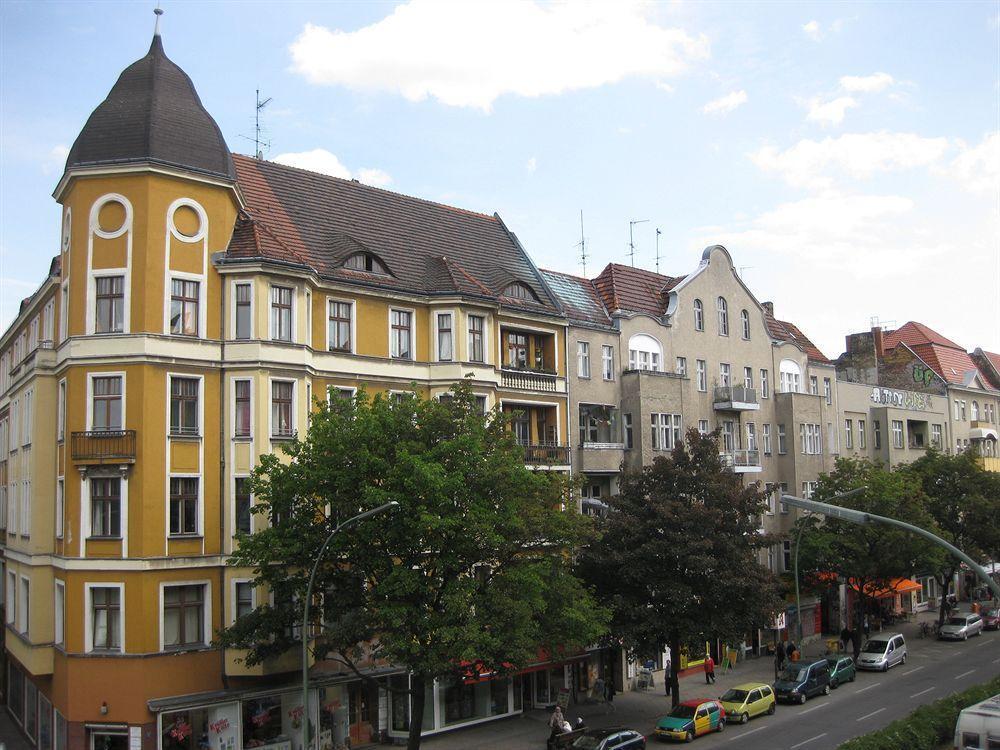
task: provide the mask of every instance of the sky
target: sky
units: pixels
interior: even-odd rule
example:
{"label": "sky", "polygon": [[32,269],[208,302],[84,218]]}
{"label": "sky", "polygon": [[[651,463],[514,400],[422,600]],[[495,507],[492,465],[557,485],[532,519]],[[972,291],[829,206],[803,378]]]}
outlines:
{"label": "sky", "polygon": [[[703,247],[723,243],[758,301],[773,300],[777,317],[797,323],[830,357],[843,351],[845,333],[867,329],[875,318],[889,329],[917,319],[966,347],[1000,351],[1000,2],[585,2],[546,3],[511,0],[376,2],[163,2],[162,33],[166,54],[187,72],[234,152],[253,153],[255,90],[271,101],[261,112],[265,157],[480,212],[499,213],[540,267],[583,275],[579,243],[585,237],[587,275],[593,277],[609,262],[629,264],[629,222],[634,224],[634,265],[656,271],[658,228],[660,272],[677,276],[696,269]],[[145,54],[153,32],[153,2],[2,2],[0,6],[0,330],[14,318],[19,301],[37,288],[59,246],[59,209],[51,196],[74,138],[125,67]]]}

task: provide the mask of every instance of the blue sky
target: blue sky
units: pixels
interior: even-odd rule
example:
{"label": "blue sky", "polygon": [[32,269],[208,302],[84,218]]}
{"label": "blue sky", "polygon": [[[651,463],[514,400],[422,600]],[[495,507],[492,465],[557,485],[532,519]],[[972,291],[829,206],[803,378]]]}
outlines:
{"label": "blue sky", "polygon": [[[270,158],[359,179],[402,192],[502,216],[540,266],[581,274],[577,247],[583,209],[591,277],[609,262],[627,263],[628,221],[649,219],[635,228],[637,266],[654,269],[654,229],[661,228],[661,271],[678,275],[693,270],[706,244],[725,243],[759,300],[774,299],[778,317],[796,322],[832,357],[842,350],[844,333],[866,328],[872,315],[886,321],[920,320],[966,346],[1000,350],[1000,2],[898,3],[535,3],[521,2],[300,3],[163,1],[164,50],[189,74],[233,151],[251,153],[255,88],[274,99],[263,113]],[[69,145],[123,68],[146,52],[153,28],[152,2],[5,2],[0,7],[0,323],[4,328],[43,276],[58,246],[58,209],[51,197]]]}

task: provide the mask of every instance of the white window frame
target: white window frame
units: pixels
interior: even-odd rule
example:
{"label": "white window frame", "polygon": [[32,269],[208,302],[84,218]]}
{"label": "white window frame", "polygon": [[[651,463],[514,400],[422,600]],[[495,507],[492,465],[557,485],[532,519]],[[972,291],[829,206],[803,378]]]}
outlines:
{"label": "white window frame", "polygon": [[702,359],[696,359],[696,366],[697,388],[698,392],[707,392],[707,361]]}
{"label": "white window frame", "polygon": [[65,648],[65,582],[55,578],[54,585],[54,646]]}
{"label": "white window frame", "polygon": [[[460,362],[461,360],[457,351],[457,337],[455,335],[459,317],[456,310],[447,308],[443,309],[435,308],[431,309],[432,314],[434,354],[434,360],[438,362]],[[447,359],[442,359],[440,349],[440,336],[439,315],[449,315],[451,319],[450,340],[451,338],[451,357]],[[411,329],[416,327],[411,324]],[[352,323],[354,317],[352,313]]]}
{"label": "white window frame", "polygon": [[866,420],[858,418],[857,423],[858,445],[860,450],[867,450]]}
{"label": "white window frame", "polygon": [[[271,441],[277,439],[278,441],[290,439],[296,434],[297,430],[298,393],[297,380],[293,378],[282,378],[270,377],[268,380],[268,437]],[[291,424],[291,435],[275,435],[274,431],[273,416],[273,382],[292,383]]]}
{"label": "white window frame", "polygon": [[[205,483],[203,473],[181,472],[168,472],[166,486],[165,522],[166,538],[172,540],[198,539],[204,536],[204,516],[205,510],[204,503]],[[172,497],[170,487],[171,479],[198,479],[198,489],[197,504],[198,502],[196,528],[195,532],[170,532],[170,505]]]}
{"label": "white window frame", "polygon": [[[84,582],[85,597],[84,606],[84,613],[85,653],[91,653],[96,651],[100,653],[127,653],[125,638],[126,629],[125,624],[125,582]],[[110,588],[119,590],[119,641],[121,646],[119,651],[109,651],[101,649],[95,649],[93,641],[92,592],[93,588]]]}
{"label": "white window frame", "polygon": [[718,335],[728,337],[729,333],[728,302],[724,296],[717,296],[717,315]]}
{"label": "white window frame", "polygon": [[125,371],[93,371],[87,373],[86,416],[85,422],[87,431],[93,431],[93,401],[94,395],[93,382],[95,378],[121,377],[121,430],[125,430],[127,423],[127,415],[126,411],[127,401],[127,380]]}
{"label": "white window frame", "polygon": [[60,540],[64,538],[65,521],[65,480],[63,476],[58,476],[56,482],[55,524],[55,538]]}
{"label": "white window frame", "polygon": [[[296,331],[297,320],[296,311],[296,306],[298,287],[294,284],[270,283],[268,289],[268,317],[269,339],[270,341],[281,344],[293,344],[297,342]],[[289,325],[289,337],[287,340],[276,337],[273,312],[274,306],[273,296],[275,288],[280,289],[286,289],[290,291]]]}
{"label": "white window frame", "polygon": [[704,306],[702,300],[696,298],[692,304],[694,327],[695,331],[702,332],[705,330],[704,323]]}
{"label": "white window frame", "polygon": [[850,450],[854,449],[853,426],[853,420],[849,418],[845,418],[845,449]]}
{"label": "white window frame", "polygon": [[710,432],[709,425],[709,421],[705,419],[698,419],[698,430],[701,435],[706,435]]}
{"label": "white window frame", "polygon": [[747,341],[751,340],[751,333],[749,312],[744,308],[741,312],[741,318],[742,338]]}
{"label": "white window frame", "polygon": [[8,570],[7,575],[7,581],[5,593],[6,623],[10,625],[14,626],[16,617],[18,586],[17,575],[15,571]]}
{"label": "white window frame", "polygon": [[[413,308],[408,308],[397,306],[390,306],[387,314],[388,350],[389,358],[393,360],[398,360],[406,362],[413,362],[417,361],[417,341],[416,310]],[[409,325],[410,341],[410,356],[406,357],[393,354],[393,333],[392,316],[393,312],[404,312],[410,315]],[[486,343],[484,339],[484,348]]]}
{"label": "white window frame", "polygon": [[[230,338],[235,341],[249,341],[254,339],[255,327],[255,308],[256,298],[255,291],[256,285],[252,279],[235,279],[231,281],[230,294],[230,300],[232,313],[232,317],[230,329]],[[249,322],[249,329],[247,337],[242,339],[237,339],[237,288],[244,285],[250,287]]]}
{"label": "white window frame", "polygon": [[[233,440],[242,441],[254,441],[254,423],[256,411],[255,406],[255,378],[240,375],[230,377],[230,398],[232,414],[230,421],[229,435]],[[249,382],[250,386],[249,391],[249,402],[250,406],[249,425],[249,434],[245,435],[237,436],[235,432],[237,417],[237,382]]]}
{"label": "white window frame", "polygon": [[629,370],[643,370],[657,372],[661,371],[663,356],[663,347],[657,339],[647,334],[639,333],[630,337],[628,345],[629,353]]}
{"label": "white window frame", "polygon": [[[212,601],[212,583],[210,579],[199,579],[201,580],[160,581],[159,586],[158,630],[159,646],[159,652],[172,653],[182,651],[199,650],[211,647]],[[164,643],[164,595],[166,587],[194,586],[199,585],[203,586],[203,605],[202,640],[200,644],[194,644],[190,646],[171,647],[168,651]]]}
{"label": "white window frame", "polygon": [[590,379],[591,375],[589,342],[583,341],[577,341],[577,357],[578,363],[577,371],[578,377],[585,379]]}
{"label": "white window frame", "polygon": [[687,377],[687,361],[686,357],[678,356],[675,359],[675,373],[683,377]]}
{"label": "white window frame", "polygon": [[769,423],[763,423],[761,436],[762,440],[762,447],[764,455],[772,455],[771,424]]}
{"label": "white window frame", "polygon": [[765,367],[759,370],[760,376],[760,398],[769,398],[770,393],[769,372]]}
{"label": "white window frame", "polygon": [[824,388],[824,395],[825,401],[827,405],[832,405],[832,383],[831,378],[825,376],[823,380]]}
{"label": "white window frame", "polygon": [[30,640],[30,595],[31,581],[29,577],[22,574],[18,576],[17,595],[17,619],[16,630]]}
{"label": "white window frame", "polygon": [[254,610],[258,607],[258,591],[257,587],[252,585],[254,579],[242,577],[232,579],[230,589],[231,603],[229,609],[229,613],[228,621],[231,627],[237,620],[237,610],[238,600],[237,595],[238,585],[243,584],[250,584],[251,596],[251,605]]}
{"label": "white window frame", "polygon": [[777,424],[778,455],[787,455],[787,435],[786,426],[783,424]]}
{"label": "white window frame", "polygon": [[[167,335],[181,338],[194,339],[201,339],[206,337],[207,331],[207,280],[204,275],[178,271],[168,270],[166,277],[164,330]],[[198,305],[197,330],[194,335],[182,333],[173,333],[171,329],[170,314],[172,298],[172,280],[197,283],[198,292]]]}
{"label": "white window frame", "polygon": [[[204,375],[195,374],[167,372],[167,394],[166,417],[167,437],[172,438],[180,438],[199,439],[203,437],[205,396],[204,391]],[[172,383],[173,379],[190,380],[198,380],[197,409],[197,420],[196,431],[192,433],[179,432],[174,434],[171,429],[171,405]]]}
{"label": "white window frame", "polygon": [[615,381],[614,364],[614,347],[610,345],[602,345],[602,373],[604,381]]}
{"label": "white window frame", "polygon": [[905,429],[902,420],[891,420],[891,426],[893,443],[893,447],[897,449],[901,449],[905,447],[906,442]]}
{"label": "white window frame", "polygon": [[753,376],[753,368],[745,365],[744,370],[744,385],[747,390],[753,389],[754,385]]}
{"label": "white window frame", "polygon": [[793,360],[787,359],[783,359],[779,364],[779,374],[780,392],[785,393],[795,393],[800,392],[802,372],[800,365]]}
{"label": "white window frame", "polygon": [[[489,332],[490,328],[488,317],[485,313],[475,312],[465,313],[466,355],[465,361],[477,364],[488,364],[491,360],[491,341]],[[477,318],[481,320],[482,324],[481,332],[482,352],[482,360],[472,360],[471,331],[471,318]]]}
{"label": "white window frame", "polygon": [[724,363],[720,363],[719,374],[719,384],[723,387],[728,387],[732,386],[732,379],[731,364],[722,362]]}

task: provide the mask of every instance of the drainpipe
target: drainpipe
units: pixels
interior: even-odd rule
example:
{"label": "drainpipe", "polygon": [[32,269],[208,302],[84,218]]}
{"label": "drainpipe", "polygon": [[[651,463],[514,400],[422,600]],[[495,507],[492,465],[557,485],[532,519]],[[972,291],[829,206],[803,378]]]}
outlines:
{"label": "drainpipe", "polygon": [[[220,406],[219,411],[219,523],[220,544],[219,555],[221,560],[225,553],[225,496],[226,476],[225,443],[226,434],[225,423],[225,315],[226,279],[220,275],[221,286],[220,297],[220,348],[219,393]],[[220,563],[219,572],[219,610],[224,628],[225,616],[225,568]],[[224,689],[230,688],[226,668],[225,648],[220,648],[220,674]]]}

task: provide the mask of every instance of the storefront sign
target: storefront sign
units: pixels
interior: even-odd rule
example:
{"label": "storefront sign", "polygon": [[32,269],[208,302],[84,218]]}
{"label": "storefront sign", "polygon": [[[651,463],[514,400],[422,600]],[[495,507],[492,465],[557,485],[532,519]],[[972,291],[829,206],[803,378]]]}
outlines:
{"label": "storefront sign", "polygon": [[228,718],[223,717],[223,718],[210,724],[210,728],[215,734],[219,734],[228,729],[229,729],[230,725]]}
{"label": "storefront sign", "polygon": [[925,411],[933,408],[931,396],[926,394],[875,387],[872,391],[870,397],[873,403],[887,406]]}

